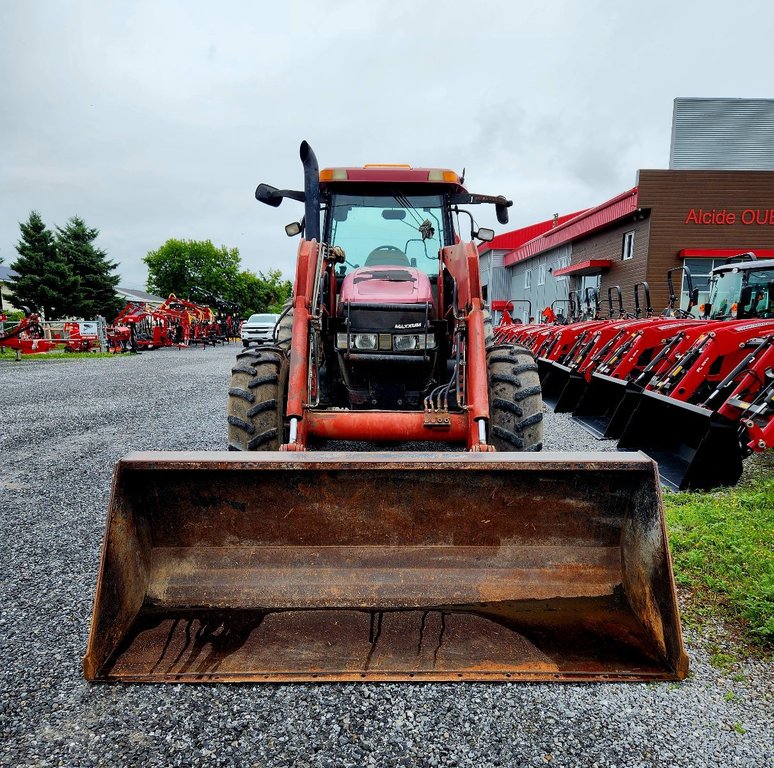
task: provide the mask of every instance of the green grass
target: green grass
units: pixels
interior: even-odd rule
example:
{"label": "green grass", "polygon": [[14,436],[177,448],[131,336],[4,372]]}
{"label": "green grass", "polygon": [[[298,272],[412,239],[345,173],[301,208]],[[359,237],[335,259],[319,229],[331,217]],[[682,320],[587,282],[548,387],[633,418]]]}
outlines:
{"label": "green grass", "polygon": [[677,584],[689,588],[692,596],[686,615],[687,621],[698,621],[718,608],[727,617],[741,622],[746,639],[767,649],[774,649],[774,454],[770,453],[750,459],[751,466],[745,479],[737,487],[704,493],[677,493],[665,494],[666,515]]}

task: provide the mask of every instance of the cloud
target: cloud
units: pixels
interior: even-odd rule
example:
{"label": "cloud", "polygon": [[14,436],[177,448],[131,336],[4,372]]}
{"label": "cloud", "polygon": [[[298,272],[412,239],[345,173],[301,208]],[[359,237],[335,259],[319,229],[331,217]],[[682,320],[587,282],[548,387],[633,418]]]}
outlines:
{"label": "cloud", "polygon": [[[171,237],[206,239],[240,249],[244,265],[257,271],[279,266],[291,276],[297,245],[285,237],[282,226],[302,213],[290,200],[277,210],[261,207],[252,196],[260,180],[288,188],[301,186],[298,142],[309,139],[323,165],[399,162],[466,169],[471,190],[508,195],[516,201],[511,222],[519,226],[603,201],[633,185],[638,167],[666,167],[673,97],[691,95],[767,95],[770,89],[767,29],[773,17],[767,4],[738,3],[731,18],[719,2],[703,3],[701,13],[659,0],[642,7],[616,2],[530,2],[393,0],[265,3],[233,2],[218,6],[206,2],[60,3],[11,1],[0,5],[0,250],[7,264],[14,259],[19,222],[37,208],[51,227],[76,214],[101,231],[98,243],[117,262],[127,287],[144,284],[143,255]],[[744,38],[744,57],[708,55]],[[493,212],[481,211],[480,224],[495,224]]]}

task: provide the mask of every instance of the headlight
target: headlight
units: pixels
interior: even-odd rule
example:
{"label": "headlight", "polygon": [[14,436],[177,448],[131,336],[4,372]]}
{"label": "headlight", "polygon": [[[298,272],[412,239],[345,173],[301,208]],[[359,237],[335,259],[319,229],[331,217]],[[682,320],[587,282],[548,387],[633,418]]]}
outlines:
{"label": "headlight", "polygon": [[395,335],[393,341],[395,351],[403,351],[418,349],[418,337],[413,335]]}
{"label": "headlight", "polygon": [[377,349],[378,343],[378,338],[377,334],[365,334],[359,333],[354,335],[354,348],[361,350],[373,350]]}
{"label": "headlight", "polygon": [[398,334],[393,336],[393,348],[397,351],[408,351],[420,349],[430,349],[435,347],[435,340],[433,334],[405,334]]}
{"label": "headlight", "polygon": [[[351,348],[357,350],[376,350],[378,347],[378,335],[373,333],[350,333],[350,340]],[[347,349],[347,333],[339,333],[336,340],[337,348],[342,349]]]}

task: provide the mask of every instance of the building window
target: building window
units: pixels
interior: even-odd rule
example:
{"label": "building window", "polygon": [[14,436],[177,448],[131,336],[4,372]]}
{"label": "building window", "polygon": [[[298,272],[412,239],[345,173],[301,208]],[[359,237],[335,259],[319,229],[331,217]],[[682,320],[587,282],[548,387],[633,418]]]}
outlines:
{"label": "building window", "polygon": [[624,233],[623,239],[622,260],[628,260],[634,257],[634,231]]}
{"label": "building window", "polygon": [[540,286],[545,285],[546,279],[546,265],[547,264],[543,263],[538,266],[538,273],[537,284]]}
{"label": "building window", "polygon": [[[684,266],[688,267],[691,274],[691,279],[692,287],[699,289],[698,305],[708,302],[710,294],[710,273],[713,268],[722,265],[727,262],[725,258],[689,258],[684,260]],[[680,302],[680,308],[687,309],[689,302],[688,282],[683,272]]]}
{"label": "building window", "polygon": [[[554,269],[554,273],[558,270],[570,266],[570,255],[566,255],[559,258],[556,265]],[[561,281],[565,281],[567,278],[567,276],[558,276],[558,277],[554,275],[556,280]]]}
{"label": "building window", "polygon": [[525,269],[524,288],[526,289],[530,289],[531,287],[531,269],[527,269],[526,271]]}

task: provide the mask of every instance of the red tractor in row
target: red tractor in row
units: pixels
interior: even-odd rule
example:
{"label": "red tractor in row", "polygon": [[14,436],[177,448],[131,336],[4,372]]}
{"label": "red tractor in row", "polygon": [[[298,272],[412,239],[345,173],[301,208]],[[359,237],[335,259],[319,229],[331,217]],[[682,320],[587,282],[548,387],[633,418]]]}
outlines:
{"label": "red tractor in row", "polygon": [[[712,271],[710,301],[696,308],[694,291],[687,309],[678,309],[670,272],[670,306],[658,317],[648,308],[641,318],[636,287],[634,315],[625,314],[619,290],[619,312],[615,313],[610,290],[608,318],[601,318],[597,308],[588,321],[579,321],[578,312],[571,312],[576,323],[523,326],[509,321],[507,314],[494,333],[496,339],[524,343],[538,358],[544,401],[557,412],[566,412],[598,438],[617,439],[620,450],[642,450],[658,461],[663,482],[674,488],[706,488],[737,483],[742,473],[742,459],[751,452],[774,448],[774,369],[771,349],[774,344],[774,261],[758,261],[753,254],[741,254]],[[571,307],[580,303],[571,297]]]}

